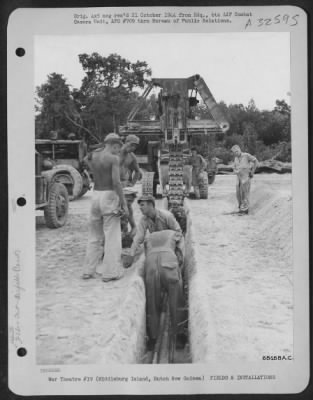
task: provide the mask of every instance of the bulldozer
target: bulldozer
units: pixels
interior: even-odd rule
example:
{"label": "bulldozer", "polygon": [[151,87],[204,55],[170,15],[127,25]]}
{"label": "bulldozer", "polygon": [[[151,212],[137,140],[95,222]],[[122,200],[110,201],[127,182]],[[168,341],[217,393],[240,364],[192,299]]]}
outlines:
{"label": "bulldozer", "polygon": [[[229,129],[229,125],[223,113],[216,102],[211,92],[202,77],[197,74],[187,78],[154,78],[146,88],[138,102],[133,108],[128,116],[126,124],[120,127],[119,132],[122,137],[131,134],[136,134],[144,145],[147,156],[146,167],[142,180],[142,190],[143,194],[161,195],[168,198],[168,209],[183,205],[184,197],[190,195],[192,167],[190,164],[191,146],[204,143],[203,139],[213,134],[224,133]],[[136,116],[153,88],[158,89],[158,112],[147,120],[135,120]],[[211,115],[210,119],[198,119],[193,112],[199,102],[199,95]],[[202,173],[199,180],[200,198],[208,198],[208,173]],[[138,155],[139,163],[142,159],[142,155]]]}

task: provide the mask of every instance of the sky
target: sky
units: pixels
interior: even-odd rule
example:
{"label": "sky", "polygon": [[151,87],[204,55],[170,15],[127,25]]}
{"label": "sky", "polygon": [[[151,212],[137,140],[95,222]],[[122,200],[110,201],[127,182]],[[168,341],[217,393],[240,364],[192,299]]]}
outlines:
{"label": "sky", "polygon": [[132,62],[139,60],[146,61],[151,69],[153,78],[185,78],[199,73],[204,79],[216,100],[225,102],[229,104],[237,104],[241,103],[246,106],[252,97],[260,110],[266,109],[270,110],[274,108],[276,99],[283,99],[290,105],[290,40],[289,33],[284,32],[248,33],[244,33],[167,34],[149,34],[145,35],[131,34],[116,34],[73,36],[35,36],[35,87],[47,81],[47,75],[54,72],[63,74],[68,84],[75,88],[79,88],[84,75],[82,68],[78,60],[78,54],[98,52],[101,56],[107,56],[112,53],[116,53]]}

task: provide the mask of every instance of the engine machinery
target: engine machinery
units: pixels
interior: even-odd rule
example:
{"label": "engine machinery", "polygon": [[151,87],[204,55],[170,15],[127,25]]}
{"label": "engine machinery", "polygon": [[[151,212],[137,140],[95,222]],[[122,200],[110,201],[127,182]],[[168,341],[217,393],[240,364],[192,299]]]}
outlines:
{"label": "engine machinery", "polygon": [[[188,194],[191,180],[191,165],[187,165],[191,154],[190,150],[196,138],[218,133],[224,133],[229,129],[229,125],[223,113],[203,79],[198,75],[194,75],[186,79],[178,78],[153,79],[129,115],[125,126],[120,127],[120,135],[125,136],[129,134],[135,134],[146,142],[148,155],[147,170],[143,175],[142,186],[143,194],[156,194],[158,184],[160,184],[162,195],[168,198],[168,207],[182,206],[184,197]],[[135,120],[135,116],[141,108],[152,89],[157,87],[160,89],[158,96],[158,114],[148,120]],[[211,117],[210,119],[197,119],[193,112],[199,102],[196,95],[199,94],[207,108]],[[208,198],[208,177],[204,173],[199,182],[200,198]]]}

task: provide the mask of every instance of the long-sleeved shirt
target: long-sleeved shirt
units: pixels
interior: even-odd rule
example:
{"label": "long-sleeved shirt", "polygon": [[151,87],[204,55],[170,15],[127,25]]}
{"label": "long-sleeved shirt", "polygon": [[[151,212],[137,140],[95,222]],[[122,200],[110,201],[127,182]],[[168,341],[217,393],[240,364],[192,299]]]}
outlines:
{"label": "long-sleeved shirt", "polygon": [[182,232],[180,226],[176,220],[172,213],[166,210],[162,210],[156,209],[156,215],[154,220],[147,216],[143,216],[140,221],[137,228],[137,232],[132,244],[131,251],[131,255],[135,255],[140,245],[144,242],[147,230],[151,233],[165,230],[172,230],[177,233],[176,238],[179,243],[178,247],[183,251],[183,239]]}
{"label": "long-sleeved shirt", "polygon": [[234,162],[234,171],[237,175],[240,180],[245,180],[249,178],[249,174],[251,170],[251,163],[254,164],[254,170],[256,167],[258,162],[256,158],[257,157],[252,156],[251,154],[242,152],[240,156],[239,157],[235,157]]}

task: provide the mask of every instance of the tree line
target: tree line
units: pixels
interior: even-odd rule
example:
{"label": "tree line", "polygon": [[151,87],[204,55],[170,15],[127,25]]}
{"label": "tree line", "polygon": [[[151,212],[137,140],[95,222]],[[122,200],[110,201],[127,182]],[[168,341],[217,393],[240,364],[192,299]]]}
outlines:
{"label": "tree line", "polygon": [[[125,123],[127,116],[140,97],[138,90],[145,88],[152,73],[146,61],[131,62],[117,54],[111,54],[107,58],[95,53],[91,54],[80,54],[78,58],[85,74],[80,89],[71,88],[62,74],[52,73],[48,75],[46,82],[36,88],[36,105],[35,130],[36,138],[49,138],[51,131],[57,131],[59,138],[67,138],[69,133],[74,133],[79,138],[86,138],[90,144],[101,141],[106,134],[113,131],[118,132],[119,126]],[[229,150],[233,144],[239,144],[243,150],[255,155],[261,160],[272,158],[283,161],[291,161],[290,106],[283,100],[276,100],[276,104],[273,110],[259,110],[252,98],[248,105],[219,103],[230,125],[229,131],[225,134],[210,138],[212,152],[226,163],[231,159]],[[138,119],[147,119],[158,112],[157,98],[153,93],[144,103],[137,116]],[[204,104],[199,103],[192,113],[202,118],[210,118],[210,113]]]}

